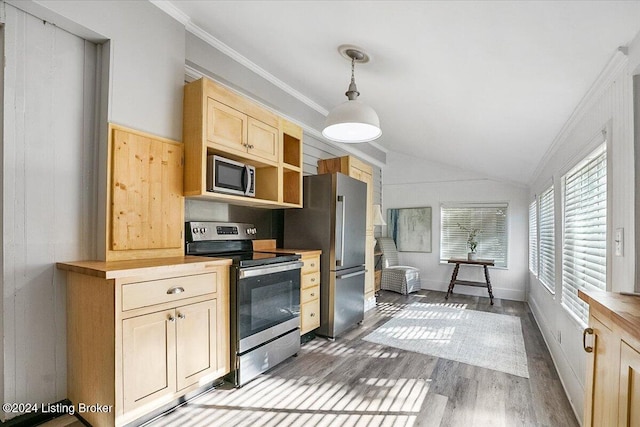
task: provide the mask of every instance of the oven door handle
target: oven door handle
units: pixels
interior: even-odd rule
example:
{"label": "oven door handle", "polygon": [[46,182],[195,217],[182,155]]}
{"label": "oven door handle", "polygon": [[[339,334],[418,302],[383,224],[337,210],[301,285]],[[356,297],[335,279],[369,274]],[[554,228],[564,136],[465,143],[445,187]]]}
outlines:
{"label": "oven door handle", "polygon": [[282,272],[299,269],[303,266],[303,263],[299,261],[293,261],[291,262],[282,263],[269,266],[261,266],[249,268],[244,268],[240,269],[239,274],[239,279],[250,277],[252,277],[274,273]]}

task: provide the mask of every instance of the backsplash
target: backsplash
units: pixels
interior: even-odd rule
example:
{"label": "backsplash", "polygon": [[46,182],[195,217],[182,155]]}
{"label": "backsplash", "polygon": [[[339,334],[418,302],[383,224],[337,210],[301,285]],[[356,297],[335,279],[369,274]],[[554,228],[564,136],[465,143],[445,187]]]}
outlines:
{"label": "backsplash", "polygon": [[282,210],[274,210],[231,205],[223,203],[199,200],[191,200],[187,199],[185,202],[185,221],[221,221],[242,222],[251,223],[255,225],[258,231],[256,238],[261,239],[277,239],[280,246],[282,243],[282,234],[283,226],[282,221],[283,215]]}

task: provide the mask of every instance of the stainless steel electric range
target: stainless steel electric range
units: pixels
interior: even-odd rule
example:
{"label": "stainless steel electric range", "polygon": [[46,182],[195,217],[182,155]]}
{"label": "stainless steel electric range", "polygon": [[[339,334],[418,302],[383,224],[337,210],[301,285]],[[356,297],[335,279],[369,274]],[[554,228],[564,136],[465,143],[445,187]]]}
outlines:
{"label": "stainless steel electric range", "polygon": [[300,255],[253,251],[253,241],[258,231],[252,224],[216,222],[186,222],[186,255],[221,257],[232,259],[230,282],[231,375],[227,378],[237,386],[241,386],[298,352],[300,347],[300,270],[302,266]]}

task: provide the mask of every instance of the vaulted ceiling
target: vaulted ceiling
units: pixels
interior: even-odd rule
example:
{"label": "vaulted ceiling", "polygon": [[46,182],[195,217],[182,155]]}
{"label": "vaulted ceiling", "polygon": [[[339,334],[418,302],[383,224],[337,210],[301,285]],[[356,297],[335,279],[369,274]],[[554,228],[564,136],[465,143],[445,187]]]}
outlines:
{"label": "vaulted ceiling", "polygon": [[172,4],[188,16],[191,21],[234,50],[327,110],[344,101],[351,66],[336,50],[340,44],[353,44],[362,47],[373,57],[371,63],[356,66],[356,78],[362,101],[372,106],[380,117],[383,136],[376,142],[386,149],[460,167],[483,175],[526,184],[563,125],[619,46],[628,45],[640,28],[640,1],[340,1],[201,1],[171,0]]}

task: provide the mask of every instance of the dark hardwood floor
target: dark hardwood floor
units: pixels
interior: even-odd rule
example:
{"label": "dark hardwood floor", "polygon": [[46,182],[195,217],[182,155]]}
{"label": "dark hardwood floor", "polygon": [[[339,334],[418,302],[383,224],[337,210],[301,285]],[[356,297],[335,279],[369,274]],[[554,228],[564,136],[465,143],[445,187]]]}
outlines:
{"label": "dark hardwood floor", "polygon": [[361,339],[411,302],[445,302],[444,293],[423,290],[409,296],[383,291],[379,295],[377,307],[366,313],[364,323],[333,342],[319,337],[303,346],[297,358],[292,358],[240,389],[224,386],[203,395],[149,425],[155,427],[179,425],[184,426],[398,426],[545,426],[556,427],[578,426],[550,356],[528,306],[524,303],[497,299],[494,306],[489,305],[489,298],[454,295],[447,301],[466,304],[468,309],[520,316],[530,375],[528,379],[496,371],[371,343]]}
{"label": "dark hardwood floor", "polygon": [[447,302],[466,304],[467,309],[493,312],[521,317],[530,378],[524,378],[492,370],[371,343],[361,339],[412,302],[445,302],[444,293],[424,290],[409,296],[383,291],[379,295],[377,307],[366,313],[364,323],[333,342],[319,337],[303,345],[298,357],[292,358],[240,389],[234,389],[228,384],[204,394],[147,425],[151,427],[185,426],[424,426],[489,426],[493,427],[532,426],[566,427],[578,425],[562,387],[550,356],[527,304],[519,302],[495,299],[492,307],[487,298],[454,294]]}

